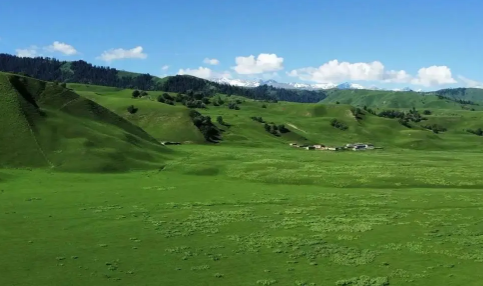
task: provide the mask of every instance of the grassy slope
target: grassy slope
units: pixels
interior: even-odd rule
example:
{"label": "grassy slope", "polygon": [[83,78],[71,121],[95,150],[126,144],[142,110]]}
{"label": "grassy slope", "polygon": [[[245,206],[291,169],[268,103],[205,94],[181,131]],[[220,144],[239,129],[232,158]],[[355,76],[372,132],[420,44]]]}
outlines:
{"label": "grassy slope", "polygon": [[17,167],[53,167],[60,170],[89,171],[113,171],[126,170],[131,168],[158,167],[164,160],[164,154],[169,151],[160,145],[153,137],[138,127],[125,120],[101,106],[62,87],[29,78],[0,73],[0,122],[2,131],[0,141],[0,160],[2,166]]}
{"label": "grassy slope", "polygon": [[[328,97],[321,102],[326,103],[334,103],[338,102],[355,106],[366,106],[376,108],[410,108],[414,107],[418,108],[439,109],[447,109],[460,110],[464,109],[461,104],[448,100],[439,99],[436,95],[413,92],[378,91],[370,90],[331,90],[327,92]],[[483,107],[479,106],[465,105],[469,108],[474,108],[477,110],[483,110]]]}
{"label": "grassy slope", "polygon": [[[199,131],[193,124],[189,114],[189,110],[183,106],[172,106],[156,102],[155,99],[164,92],[149,92],[149,98],[137,99],[131,99],[132,90],[118,90],[114,89],[110,90],[103,87],[89,86],[83,85],[79,87],[73,84],[68,86],[74,88],[79,94],[96,102],[123,117],[144,129],[159,141],[175,141],[203,143],[204,139],[202,135]],[[127,106],[133,105],[139,109],[137,113],[131,115],[127,110]]]}
{"label": "grassy slope", "polygon": [[215,146],[185,145],[177,147],[183,155],[167,163],[164,171],[137,172],[115,175],[48,173],[36,170],[30,172],[2,171],[0,186],[0,251],[1,285],[267,285],[262,281],[276,281],[275,285],[336,285],[337,281],[363,276],[379,278],[379,283],[341,284],[383,286],[386,278],[392,286],[462,285],[481,286],[480,270],[483,259],[483,243],[481,236],[483,204],[481,171],[476,167],[483,158],[481,153],[467,153],[400,151],[331,153],[282,148],[239,148],[235,146]]}
{"label": "grassy slope", "polygon": [[469,100],[474,102],[478,102],[482,103],[483,101],[483,89],[479,88],[456,88],[454,89],[444,89],[437,92],[441,94],[448,97],[456,99]]}
{"label": "grassy slope", "polygon": [[[357,141],[370,142],[380,146],[425,149],[456,149],[479,148],[483,145],[481,138],[467,133],[463,130],[470,128],[478,128],[483,117],[483,113],[478,111],[431,109],[435,115],[428,116],[429,120],[420,123],[425,124],[439,123],[449,130],[443,134],[435,134],[416,125],[411,129],[402,126],[395,120],[383,118],[368,114],[360,121],[356,120],[350,111],[351,106],[344,104],[313,104],[281,102],[277,103],[266,103],[267,108],[262,108],[262,103],[234,96],[229,98],[219,95],[227,101],[237,99],[245,100],[240,106],[242,110],[230,110],[226,106],[216,107],[209,105],[209,109],[199,110],[202,114],[211,116],[214,122],[217,116],[222,116],[225,122],[232,126],[220,126],[224,131],[222,144],[231,144],[249,146],[270,146],[274,144],[285,145],[289,142],[304,143],[308,142],[332,145],[339,145]],[[131,90],[119,90],[102,87],[70,85],[81,94],[105,106],[118,114],[140,126],[160,141],[189,141],[199,143],[204,141],[202,136],[189,120],[188,109],[178,103],[174,106],[159,103],[154,100],[160,92],[153,92],[149,94],[152,100],[146,99],[131,99]],[[261,116],[265,121],[280,124],[285,124],[292,132],[276,137],[266,132],[261,124],[249,118],[253,116]],[[350,126],[348,131],[342,131],[330,126],[330,121],[335,118]],[[130,115],[125,109],[132,104],[139,108],[138,114]]]}

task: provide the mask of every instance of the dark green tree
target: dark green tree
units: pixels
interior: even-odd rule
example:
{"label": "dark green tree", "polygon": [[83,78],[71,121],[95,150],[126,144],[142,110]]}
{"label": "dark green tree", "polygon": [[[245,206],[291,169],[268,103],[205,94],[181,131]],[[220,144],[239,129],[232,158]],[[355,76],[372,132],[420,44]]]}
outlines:
{"label": "dark green tree", "polygon": [[139,90],[134,90],[132,93],[132,97],[135,98],[136,98],[140,97],[141,93]]}
{"label": "dark green tree", "polygon": [[135,114],[138,110],[138,108],[137,108],[132,105],[130,105],[127,109],[127,111],[131,114]]}
{"label": "dark green tree", "polygon": [[207,97],[203,97],[201,101],[206,105],[210,103],[210,99]]}
{"label": "dark green tree", "polygon": [[162,95],[158,95],[157,97],[157,101],[163,103],[165,103],[166,100],[165,99]]}
{"label": "dark green tree", "polygon": [[264,129],[269,132],[271,131],[271,126],[266,123],[264,125]]}
{"label": "dark green tree", "polygon": [[224,125],[224,122],[222,116],[217,116],[217,122],[222,125]]}
{"label": "dark green tree", "polygon": [[162,96],[164,99],[169,100],[174,100],[174,98],[170,95],[167,93],[163,93]]}

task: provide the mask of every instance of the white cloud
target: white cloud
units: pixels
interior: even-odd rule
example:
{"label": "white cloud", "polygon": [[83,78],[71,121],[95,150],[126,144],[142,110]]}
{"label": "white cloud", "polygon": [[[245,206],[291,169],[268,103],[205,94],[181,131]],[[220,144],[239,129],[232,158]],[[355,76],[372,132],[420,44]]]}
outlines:
{"label": "white cloud", "polygon": [[464,83],[466,87],[481,88],[483,88],[483,82],[479,82],[474,80],[469,79],[463,76],[459,75],[458,78]]}
{"label": "white cloud", "polygon": [[169,69],[169,65],[164,65],[164,67],[163,65],[161,69],[164,71],[168,70]]}
{"label": "white cloud", "polygon": [[217,59],[213,59],[205,58],[203,61],[204,63],[212,65],[217,65],[221,62]]}
{"label": "white cloud", "polygon": [[111,49],[103,52],[97,59],[104,60],[102,61],[110,62],[114,60],[129,59],[145,59],[147,58],[147,54],[143,52],[143,47],[141,46],[137,46],[137,47],[127,50],[121,48],[115,49]]}
{"label": "white cloud", "polygon": [[197,77],[206,79],[215,78],[219,78],[223,77],[227,78],[231,78],[231,76],[230,72],[224,71],[226,72],[216,72],[212,70],[209,68],[204,67],[200,67],[197,69],[180,69],[178,72],[179,75],[191,75]]}
{"label": "white cloud", "polygon": [[240,56],[235,58],[236,66],[232,67],[238,74],[258,74],[277,71],[283,69],[283,63],[284,59],[281,57],[279,57],[275,54],[265,54],[261,53],[255,59],[255,56],[251,55],[247,57]]}
{"label": "white cloud", "polygon": [[178,72],[179,75],[190,75],[201,78],[208,78],[212,77],[213,72],[211,69],[204,67],[200,67],[197,69],[180,69]]}
{"label": "white cloud", "polygon": [[411,81],[412,76],[405,71],[403,70],[398,71],[392,70],[385,72],[384,79],[382,79],[386,82],[393,83],[407,83]]}
{"label": "white cloud", "polygon": [[[349,80],[366,80],[370,81],[375,80],[381,80],[385,78],[385,71],[384,65],[378,61],[367,63],[362,62],[358,63],[340,62],[337,60],[332,60],[316,68],[310,67],[293,70],[288,73],[289,76],[299,77],[300,79],[318,82],[318,83],[335,82],[339,82]],[[387,81],[391,75],[388,75]]]}
{"label": "white cloud", "polygon": [[332,60],[318,67],[308,67],[293,70],[287,73],[289,76],[296,77],[300,79],[320,83],[326,83],[348,81],[381,81],[389,83],[411,83],[416,85],[433,86],[456,83],[452,77],[451,70],[446,66],[432,66],[420,69],[416,78],[403,70],[391,70],[387,71],[382,63],[378,61],[374,61],[369,63],[360,62],[358,63],[340,62],[337,60]]}
{"label": "white cloud", "polygon": [[38,51],[38,47],[34,45],[28,48],[24,49],[16,49],[16,55],[20,57],[34,57],[39,56]]}
{"label": "white cloud", "polygon": [[419,69],[417,77],[410,82],[417,85],[429,86],[433,86],[456,83],[456,80],[452,76],[451,70],[446,66],[429,66],[431,67],[423,68]]}
{"label": "white cloud", "polygon": [[74,55],[78,53],[78,52],[73,46],[62,42],[56,41],[54,41],[53,44],[46,47],[44,49],[51,52],[59,52],[65,55]]}

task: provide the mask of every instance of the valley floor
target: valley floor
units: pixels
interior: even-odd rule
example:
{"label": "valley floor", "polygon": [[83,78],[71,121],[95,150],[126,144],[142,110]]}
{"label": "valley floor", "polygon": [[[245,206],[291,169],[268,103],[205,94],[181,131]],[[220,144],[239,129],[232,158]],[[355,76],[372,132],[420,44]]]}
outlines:
{"label": "valley floor", "polygon": [[328,152],[293,149],[270,149],[198,146],[173,146],[181,155],[157,170],[114,174],[81,174],[52,172],[45,170],[0,170],[0,285],[377,285],[481,285],[483,261],[483,179],[478,168],[483,157],[482,153],[395,151],[345,152]]}

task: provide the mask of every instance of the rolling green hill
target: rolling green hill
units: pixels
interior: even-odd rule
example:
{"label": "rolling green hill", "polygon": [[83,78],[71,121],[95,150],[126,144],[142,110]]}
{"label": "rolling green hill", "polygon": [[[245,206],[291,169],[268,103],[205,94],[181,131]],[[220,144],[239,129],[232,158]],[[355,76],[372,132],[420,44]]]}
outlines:
{"label": "rolling green hill", "polygon": [[[82,84],[55,84],[16,75],[0,73],[0,238],[1,285],[284,285],[371,285],[375,286],[480,285],[482,280],[477,274],[483,260],[481,232],[483,209],[483,179],[479,168],[483,138],[465,131],[483,127],[483,112],[457,109],[447,105],[410,109],[379,108],[378,112],[345,104],[319,103],[266,102],[233,95],[190,92],[183,94],[157,92],[135,93],[130,89]],[[335,145],[368,141],[385,149],[360,152],[309,151],[287,146],[291,142]],[[222,133],[218,144],[206,143],[206,132],[215,130],[206,122],[214,123]],[[178,141],[198,143],[169,147],[161,146],[158,141]],[[120,174],[106,174],[114,171],[133,171]]]}
{"label": "rolling green hill", "polygon": [[[216,95],[206,107],[195,109],[202,114],[211,117],[214,123],[217,117],[221,116],[225,125],[215,123],[222,131],[222,144],[246,146],[287,146],[289,142],[306,143],[319,143],[336,146],[356,142],[370,142],[383,147],[436,150],[453,149],[467,149],[482,148],[482,138],[469,133],[465,130],[480,128],[480,118],[483,118],[483,112],[463,110],[452,101],[446,102],[433,95],[425,97],[426,105],[418,100],[420,95],[409,93],[415,103],[419,103],[418,108],[423,106],[431,111],[432,115],[424,115],[424,120],[417,122],[409,122],[409,127],[403,125],[395,119],[381,117],[362,110],[361,118],[355,118],[352,105],[327,103],[321,104],[295,103],[287,102],[267,103],[236,96]],[[132,90],[121,90],[95,86],[72,84],[68,86],[73,88],[80,94],[100,104],[144,129],[159,141],[178,141],[198,143],[205,142],[203,136],[190,120],[188,108],[178,101],[171,106],[154,100],[163,92],[149,92],[147,97],[132,99]],[[251,118],[260,116],[264,122],[270,125],[284,125],[291,132],[273,134],[265,130],[264,124]],[[446,128],[445,132],[435,133],[427,128],[434,125]],[[334,118],[348,128],[344,130],[330,125]],[[239,110],[227,108],[228,103],[238,101]],[[131,104],[139,109],[135,114],[130,114],[127,109]],[[218,107],[212,104],[218,97],[226,103]],[[171,97],[176,97],[176,93],[170,93]],[[398,93],[398,96],[405,96],[405,93]]]}
{"label": "rolling green hill", "polygon": [[444,89],[434,92],[434,94],[443,96],[459,100],[464,100],[476,102],[481,103],[483,103],[483,89],[479,88],[453,88],[449,89]]}
{"label": "rolling green hill", "polygon": [[5,167],[48,167],[60,170],[79,171],[118,171],[156,166],[163,162],[169,151],[154,138],[142,129],[94,102],[58,85],[16,75],[0,73],[0,166]]}
{"label": "rolling green hill", "polygon": [[373,108],[410,108],[415,107],[417,108],[467,110],[475,109],[476,110],[483,110],[482,106],[474,104],[462,104],[454,100],[463,98],[440,98],[437,94],[433,93],[406,92],[367,90],[340,90],[335,89],[327,91],[327,97],[320,102],[325,103],[338,103],[347,104],[355,106],[367,106]]}

